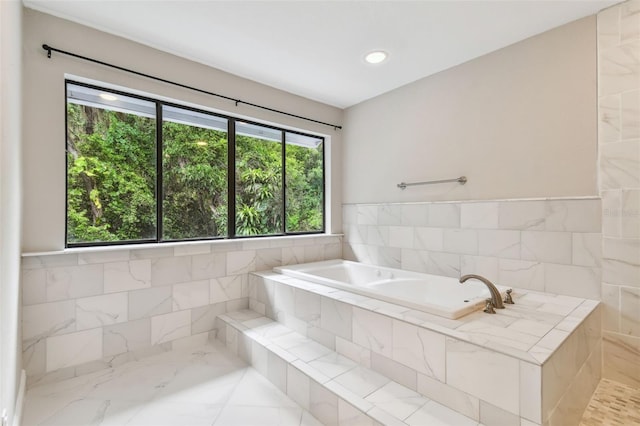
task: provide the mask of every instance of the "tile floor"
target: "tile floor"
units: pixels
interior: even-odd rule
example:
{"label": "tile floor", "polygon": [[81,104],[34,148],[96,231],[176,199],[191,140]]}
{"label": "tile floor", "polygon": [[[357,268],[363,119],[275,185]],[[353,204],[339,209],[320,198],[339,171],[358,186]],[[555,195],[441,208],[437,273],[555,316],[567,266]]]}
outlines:
{"label": "tile floor", "polygon": [[583,416],[580,426],[600,426],[604,425],[613,426],[623,426],[640,425],[640,389],[636,389],[617,382],[606,379],[602,379],[591,400]]}
{"label": "tile floor", "polygon": [[[126,364],[112,369],[58,382],[33,387],[27,392],[23,416],[23,426],[42,425],[78,426],[83,425],[178,426],[221,425],[252,426],[270,425],[287,426],[321,426],[321,423],[300,407],[255,370],[225,349],[221,343],[213,342],[193,350],[178,350]],[[580,426],[617,426],[640,425],[640,390],[603,378],[583,416]]]}
{"label": "tile floor", "polygon": [[33,387],[27,392],[23,416],[23,426],[40,425],[58,425],[62,426],[111,425],[159,426],[166,425],[186,426],[213,425],[281,425],[320,426],[319,422],[279,390],[255,370],[229,352],[218,341],[192,350],[178,350],[126,364],[115,368],[59,382]]}

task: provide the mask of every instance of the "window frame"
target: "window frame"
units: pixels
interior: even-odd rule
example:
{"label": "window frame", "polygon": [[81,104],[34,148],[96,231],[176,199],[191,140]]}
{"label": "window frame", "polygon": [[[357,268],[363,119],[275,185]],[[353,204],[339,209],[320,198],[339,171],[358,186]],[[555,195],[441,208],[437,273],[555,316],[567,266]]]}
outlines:
{"label": "window frame", "polygon": [[[66,78],[64,84],[65,135],[64,140],[65,170],[65,248],[73,248],[111,246],[122,246],[142,244],[156,244],[203,241],[238,240],[252,238],[265,238],[303,235],[324,234],[327,226],[326,205],[326,169],[326,137],[314,133],[287,129],[287,128],[250,119],[207,110],[203,107],[200,108],[129,92]],[[74,85],[155,103],[155,136],[156,140],[155,155],[156,178],[155,182],[156,238],[115,241],[101,241],[69,242],[69,181],[68,177],[69,163],[67,140],[69,128],[68,118],[68,85]],[[227,120],[227,236],[179,239],[163,239],[163,153],[163,106],[173,107],[221,118]],[[282,158],[281,177],[282,204],[281,202],[282,224],[279,233],[263,235],[236,235],[236,218],[237,212],[235,179],[236,181],[236,121],[279,131],[281,136],[281,154]],[[295,134],[322,140],[322,198],[321,203],[322,225],[321,230],[311,231],[287,232],[287,227],[286,142],[286,133]]]}

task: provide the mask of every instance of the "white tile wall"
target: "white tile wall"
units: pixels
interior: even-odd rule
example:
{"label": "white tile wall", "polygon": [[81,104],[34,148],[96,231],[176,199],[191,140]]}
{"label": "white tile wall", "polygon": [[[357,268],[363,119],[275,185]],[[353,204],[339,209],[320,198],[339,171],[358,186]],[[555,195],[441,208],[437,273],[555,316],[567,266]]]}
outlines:
{"label": "white tile wall", "polygon": [[[454,277],[469,273],[479,273],[503,285],[596,299],[600,298],[601,266],[600,258],[602,204],[599,199],[580,199],[527,200],[514,200],[483,202],[446,202],[393,204],[345,205],[343,219],[345,228],[349,230],[345,235],[344,258],[373,264]],[[401,220],[396,219],[400,210]],[[381,217],[383,222],[374,222]]]}
{"label": "white tile wall", "polygon": [[603,364],[605,377],[636,387],[640,387],[640,319],[638,315],[637,290],[640,286],[640,73],[637,53],[640,49],[639,0],[630,0],[602,11],[597,15],[598,57],[598,79],[599,155],[600,193],[603,200],[602,231],[604,238],[602,257],[602,293],[605,306],[604,315]]}
{"label": "white tile wall", "polygon": [[[320,384],[334,383],[365,399],[386,384],[385,377],[478,421],[500,424],[509,424],[515,420],[543,425],[551,415],[560,424],[564,424],[564,414],[584,404],[581,398],[573,399],[565,394],[567,389],[584,385],[583,394],[600,374],[600,369],[591,368],[581,376],[578,371],[599,348],[600,316],[597,302],[574,297],[525,292],[518,293],[517,304],[498,315],[488,316],[480,312],[458,320],[450,320],[392,305],[373,299],[340,291],[328,291],[325,287],[273,273],[261,273],[252,276],[249,294],[265,306],[265,310],[280,314],[271,317],[284,318],[280,322],[294,324],[299,335],[296,339],[281,324],[275,328],[280,335],[272,340],[274,344],[295,352],[297,358],[310,361],[320,372],[310,376]],[[327,346],[353,362],[372,369],[377,374],[366,376],[362,369],[353,369],[353,365],[325,368],[323,359],[335,364],[336,353],[325,355]],[[317,299],[308,293],[320,297],[320,321],[317,327]],[[546,400],[542,400],[542,384],[548,387]],[[550,366],[544,376],[541,364]],[[324,330],[319,338],[314,331],[319,329]],[[296,310],[296,301],[305,308]]]}
{"label": "white tile wall", "polygon": [[[88,249],[60,254],[26,255],[22,262],[23,316],[23,357],[30,383],[94,371],[128,359],[200,341],[215,329],[215,317],[223,313],[248,307],[248,272],[287,263],[324,260],[342,257],[342,238],[338,236],[310,236],[267,238],[251,240],[185,244],[147,248],[129,246],[121,249]],[[377,218],[377,212],[365,208],[364,217]],[[325,309],[336,308],[343,315],[351,315],[338,304]],[[320,319],[320,300],[317,299],[316,319]]]}

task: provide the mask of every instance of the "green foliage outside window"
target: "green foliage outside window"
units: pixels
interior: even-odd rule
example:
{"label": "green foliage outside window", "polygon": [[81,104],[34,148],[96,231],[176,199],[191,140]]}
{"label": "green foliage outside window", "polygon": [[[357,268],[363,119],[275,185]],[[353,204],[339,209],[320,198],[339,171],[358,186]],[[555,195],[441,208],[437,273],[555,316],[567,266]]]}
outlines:
{"label": "green foliage outside window", "polygon": [[[123,242],[141,240],[179,240],[228,236],[227,152],[228,134],[223,131],[167,121],[162,123],[162,188],[156,191],[156,120],[146,116],[115,111],[69,102],[67,106],[67,243]],[[237,236],[282,234],[284,219],[287,233],[322,231],[323,227],[323,145],[311,147],[286,144],[285,166],[286,190],[282,189],[282,143],[243,135],[235,135],[236,145],[235,171],[236,207],[235,225]],[[162,202],[162,236],[157,236],[157,207],[156,192]],[[283,218],[283,202],[287,207]]]}

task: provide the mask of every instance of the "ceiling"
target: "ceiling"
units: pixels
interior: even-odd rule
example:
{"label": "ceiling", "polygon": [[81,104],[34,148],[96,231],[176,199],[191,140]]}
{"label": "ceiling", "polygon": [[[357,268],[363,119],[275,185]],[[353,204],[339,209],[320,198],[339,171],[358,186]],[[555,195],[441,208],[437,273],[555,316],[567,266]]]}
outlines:
{"label": "ceiling", "polygon": [[[98,29],[308,98],[342,108],[348,107],[406,84],[558,26],[589,15],[618,2],[618,0],[518,1],[456,1],[306,1],[118,0],[23,0],[25,6]],[[377,49],[386,50],[390,55],[383,64],[371,65],[364,61],[364,54]]]}

